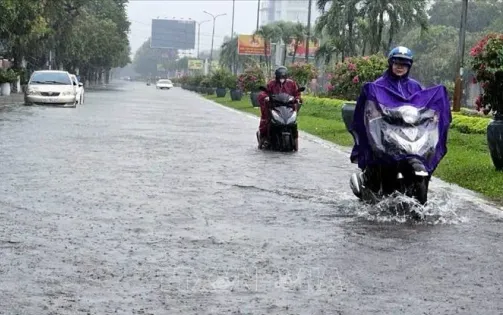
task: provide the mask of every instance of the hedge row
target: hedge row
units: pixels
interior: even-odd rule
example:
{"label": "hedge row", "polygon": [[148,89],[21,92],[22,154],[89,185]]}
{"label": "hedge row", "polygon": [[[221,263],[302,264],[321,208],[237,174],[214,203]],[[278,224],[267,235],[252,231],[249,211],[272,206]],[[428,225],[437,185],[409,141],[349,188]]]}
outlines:
{"label": "hedge row", "polygon": [[[310,96],[303,96],[305,106],[301,109],[304,111],[308,111],[311,116],[329,119],[341,119],[340,111],[343,105],[349,102],[340,100],[327,98],[321,98]],[[485,116],[479,116],[475,114],[466,113],[462,112],[463,113],[452,113],[452,121],[451,128],[455,129],[462,133],[471,134],[485,134],[489,123],[491,121],[489,117]]]}

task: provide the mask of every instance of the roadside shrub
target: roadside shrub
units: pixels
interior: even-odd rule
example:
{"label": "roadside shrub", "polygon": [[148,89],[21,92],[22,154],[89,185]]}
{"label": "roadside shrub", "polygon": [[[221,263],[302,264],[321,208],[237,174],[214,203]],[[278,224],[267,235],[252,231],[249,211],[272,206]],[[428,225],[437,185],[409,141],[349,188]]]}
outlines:
{"label": "roadside shrub", "polygon": [[370,55],[372,56],[346,58],[343,62],[337,63],[332,74],[331,83],[331,90],[330,95],[335,98],[351,100],[356,100],[361,90],[362,85],[366,82],[370,82],[375,80],[382,75],[388,66],[387,59],[381,55]]}
{"label": "roadside shrub", "polygon": [[186,75],[183,75],[183,76],[179,78],[179,82],[183,85],[187,85],[189,83],[190,79],[190,77]]}
{"label": "roadside shrub", "polygon": [[201,79],[200,86],[206,88],[210,88],[212,84],[211,83],[211,79],[209,77],[205,77],[202,81]]}
{"label": "roadside shrub", "polygon": [[458,113],[452,113],[452,119],[451,128],[457,130],[462,133],[471,134],[485,134],[487,130],[487,127],[491,120],[484,117],[470,116]]}
{"label": "roadside shrub", "polygon": [[245,69],[244,73],[241,74],[238,79],[238,83],[241,90],[245,92],[255,92],[259,91],[259,86],[266,85],[266,79],[263,71],[260,67],[255,65],[256,66],[251,66]]}
{"label": "roadside shrub", "polygon": [[503,34],[491,33],[484,37],[472,47],[470,54],[472,58],[472,70],[476,72],[476,79],[481,85],[483,92],[476,101],[477,108],[487,114],[492,111],[496,116],[503,116]]}
{"label": "roadside shrub", "polygon": [[238,82],[238,77],[235,75],[232,74],[228,76],[225,84],[227,84],[224,86],[230,90],[235,90],[240,88]]}
{"label": "roadside shrub", "polygon": [[315,117],[326,119],[332,119],[340,121],[342,116],[341,111],[343,105],[348,102],[343,100],[328,98],[322,98],[310,96],[304,96],[303,94],[302,98],[304,102],[305,106],[302,107],[300,116],[304,115],[303,114]]}
{"label": "roadside shrub", "polygon": [[0,83],[15,83],[17,80],[19,73],[12,69],[0,69]]}
{"label": "roadside shrub", "polygon": [[229,79],[230,76],[232,75],[228,70],[220,68],[213,73],[211,77],[211,85],[216,88],[225,88]]}
{"label": "roadside shrub", "polygon": [[203,75],[197,75],[189,77],[189,82],[188,82],[190,86],[196,87],[200,85],[201,81],[205,78]]}
{"label": "roadside shrub", "polygon": [[292,79],[296,81],[299,86],[306,86],[310,81],[318,76],[318,72],[315,65],[307,63],[295,63],[287,66],[289,74]]}

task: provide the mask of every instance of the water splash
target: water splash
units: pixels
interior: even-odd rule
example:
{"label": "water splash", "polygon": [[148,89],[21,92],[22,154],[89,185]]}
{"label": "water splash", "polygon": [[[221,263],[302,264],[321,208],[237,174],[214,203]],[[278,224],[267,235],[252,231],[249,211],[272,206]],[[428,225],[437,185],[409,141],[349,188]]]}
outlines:
{"label": "water splash", "polygon": [[468,218],[463,215],[462,210],[462,203],[459,199],[453,198],[445,191],[442,190],[436,193],[430,193],[430,200],[424,205],[419,204],[416,200],[398,192],[388,197],[373,205],[361,205],[355,209],[357,217],[372,221],[383,222],[408,223],[433,225],[442,224],[458,224],[467,222]]}

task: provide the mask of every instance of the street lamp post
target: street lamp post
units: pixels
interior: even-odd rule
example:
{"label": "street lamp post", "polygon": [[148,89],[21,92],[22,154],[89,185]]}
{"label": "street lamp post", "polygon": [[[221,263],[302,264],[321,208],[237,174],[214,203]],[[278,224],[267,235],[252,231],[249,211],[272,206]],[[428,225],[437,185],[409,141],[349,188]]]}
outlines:
{"label": "street lamp post", "polygon": [[308,3],[308,14],[307,33],[306,42],[305,49],[306,47],[305,56],[305,60],[306,64],[309,63],[309,44],[311,37],[311,16],[312,4],[312,0],[309,0]]}
{"label": "street lamp post", "polygon": [[[233,0],[232,18],[231,35],[231,43],[234,37],[234,27],[235,9],[235,0]],[[234,75],[237,72],[235,71],[237,67],[236,64],[236,58],[235,54],[232,54],[232,63],[231,70]]]}
{"label": "street lamp post", "polygon": [[201,24],[202,24],[206,22],[210,22],[210,20],[204,20],[206,21],[197,22],[198,26],[198,42],[197,55],[197,59],[199,59],[200,45],[200,30]]}
{"label": "street lamp post", "polygon": [[211,68],[213,53],[214,40],[215,28],[215,22],[218,17],[226,15],[226,13],[216,15],[216,16],[206,11],[202,11],[205,13],[209,15],[213,18],[213,23],[212,40],[210,53],[210,57],[209,66],[211,70]]}

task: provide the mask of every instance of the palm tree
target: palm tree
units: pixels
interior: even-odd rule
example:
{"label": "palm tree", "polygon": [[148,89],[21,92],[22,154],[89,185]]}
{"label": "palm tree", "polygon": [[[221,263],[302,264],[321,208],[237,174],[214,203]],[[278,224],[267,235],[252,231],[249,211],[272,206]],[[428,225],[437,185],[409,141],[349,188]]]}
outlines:
{"label": "palm tree", "polygon": [[293,38],[295,42],[294,43],[294,49],[292,59],[292,63],[296,61],[295,60],[299,44],[304,42],[306,39],[306,33],[307,27],[300,23],[296,23],[293,29]]}
{"label": "palm tree", "polygon": [[283,52],[282,64],[285,65],[286,63],[287,54],[288,46],[291,42],[293,37],[294,37],[295,23],[291,22],[280,21],[280,22],[275,23],[278,27],[280,29],[281,35],[281,39],[284,45]]}
{"label": "palm tree", "polygon": [[[343,56],[356,54],[356,43],[364,54],[368,46],[370,53],[375,54],[383,49],[388,50],[393,43],[394,38],[404,26],[419,25],[423,30],[427,28],[427,17],[425,8],[428,0],[317,0],[318,8],[322,13],[316,26],[316,31],[334,39],[338,43],[337,48],[342,50],[340,52]],[[387,34],[387,42],[383,45],[383,39]],[[330,3],[330,8],[326,8]]]}
{"label": "palm tree", "polygon": [[222,42],[219,62],[221,66],[228,67],[235,75],[239,69],[243,68],[246,62],[250,60],[250,56],[238,55],[238,37],[234,36],[232,39],[228,37],[224,38],[223,44]]}
{"label": "palm tree", "polygon": [[[366,0],[362,2],[360,15],[370,22],[369,23],[372,41],[371,44],[371,53],[377,53],[383,48],[388,50],[392,44],[394,37],[404,25],[418,24],[423,30],[427,28],[428,19],[426,13],[426,8],[427,0]],[[382,45],[385,30],[388,25],[388,39],[386,44]]]}
{"label": "palm tree", "polygon": [[266,65],[269,73],[271,69],[271,55],[267,56],[267,53],[270,48],[272,43],[275,43],[279,41],[281,37],[281,32],[280,28],[276,25],[272,24],[267,24],[269,25],[264,25],[259,28],[254,34],[256,36],[261,36],[264,40],[264,56],[266,61]]}
{"label": "palm tree", "polygon": [[[317,0],[318,9],[323,13],[319,18],[315,28],[316,33],[324,33],[330,36],[339,38],[338,41],[344,41],[346,44],[341,53],[344,55],[354,55],[356,51],[355,46],[355,40],[354,36],[355,30],[355,24],[358,13],[357,6],[360,1],[356,0]],[[328,4],[330,4],[330,8],[326,9]]]}

